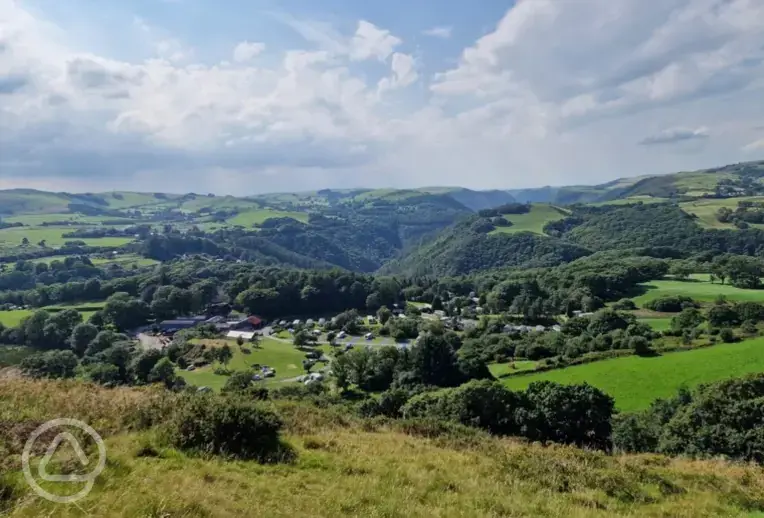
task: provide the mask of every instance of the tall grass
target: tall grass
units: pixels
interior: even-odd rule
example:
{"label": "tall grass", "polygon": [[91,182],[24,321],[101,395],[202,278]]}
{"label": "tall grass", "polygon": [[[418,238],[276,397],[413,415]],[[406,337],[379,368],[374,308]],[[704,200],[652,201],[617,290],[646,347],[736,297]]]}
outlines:
{"label": "tall grass", "polygon": [[343,516],[398,517],[545,516],[554,517],[669,516],[684,517],[741,516],[764,509],[764,472],[757,467],[718,460],[697,461],[653,455],[614,456],[567,447],[545,447],[497,438],[459,426],[384,420],[366,421],[332,407],[324,409],[298,402],[271,402],[285,421],[285,438],[297,452],[295,463],[270,465],[190,456],[157,443],[158,434],[153,429],[134,431],[125,415],[141,414],[155,395],[147,390],[108,390],[83,384],[27,381],[0,384],[0,420],[13,419],[12,404],[22,415],[39,420],[64,410],[101,422],[111,433],[106,440],[108,464],[92,493],[76,505],[63,506],[38,499],[17,482],[22,479],[13,474],[8,486],[15,492],[7,514],[11,517],[61,516],[176,517],[300,516],[333,517]]}

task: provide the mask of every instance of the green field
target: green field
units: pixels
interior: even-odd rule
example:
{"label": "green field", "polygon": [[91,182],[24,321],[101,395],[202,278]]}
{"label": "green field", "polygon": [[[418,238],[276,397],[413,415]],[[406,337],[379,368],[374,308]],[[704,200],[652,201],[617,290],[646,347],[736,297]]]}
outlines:
{"label": "green field", "polygon": [[[489,369],[492,375],[497,378],[516,373],[521,372],[534,370],[539,362],[523,360],[499,364],[497,363],[489,365]],[[509,368],[513,364],[515,368]]]}
{"label": "green field", "polygon": [[308,214],[300,212],[290,212],[267,209],[253,210],[239,213],[234,217],[228,220],[228,223],[232,225],[240,225],[249,228],[256,224],[260,224],[270,218],[284,218],[289,217],[305,223],[308,221]]}
{"label": "green field", "polygon": [[15,310],[7,311],[0,311],[0,324],[9,327],[17,327],[23,319],[31,315],[39,309],[59,311],[67,309],[74,309],[80,312],[85,322],[97,311],[105,305],[104,301],[98,302],[90,302],[74,304],[64,304],[48,306],[41,308]]}
{"label": "green field", "polygon": [[52,247],[61,246],[68,241],[82,241],[89,245],[94,246],[117,247],[131,242],[133,238],[121,237],[89,238],[64,238],[63,234],[71,232],[76,229],[69,227],[15,227],[0,230],[0,247],[15,247],[20,246],[23,238],[26,237],[29,241],[30,246],[36,247],[40,241],[45,240],[47,246]]}
{"label": "green field", "polygon": [[668,198],[653,197],[648,195],[642,196],[636,196],[620,199],[603,202],[600,202],[589,204],[593,206],[618,205],[624,205],[636,203],[641,202],[644,204],[648,204],[661,203],[668,201]]}
{"label": "green field", "polygon": [[[120,221],[127,225],[131,225],[134,221],[129,218],[120,218],[105,216],[86,216],[81,214],[71,213],[52,213],[50,214],[38,214],[20,215],[3,218],[3,220],[9,223],[21,223],[28,226],[32,226],[41,225],[46,222],[50,223],[67,221],[69,222],[84,223],[96,225],[100,225],[104,220],[115,221]],[[77,227],[64,227],[74,231]]]}
{"label": "green field", "polygon": [[[721,223],[716,218],[716,213],[720,208],[725,207],[734,211],[737,207],[739,201],[745,201],[760,202],[764,201],[764,197],[735,197],[737,198],[715,199],[700,199],[688,202],[681,203],[679,206],[685,213],[697,215],[697,222],[700,226],[705,228],[726,229],[737,229],[732,223]],[[750,228],[764,228],[764,224],[751,224]]]}
{"label": "green field", "polygon": [[501,233],[515,233],[528,231],[538,234],[544,234],[543,229],[546,223],[562,219],[566,216],[563,211],[549,204],[532,204],[530,212],[523,214],[510,214],[503,216],[513,224],[508,227],[498,227],[490,234]]}
{"label": "green field", "polygon": [[658,318],[638,318],[637,320],[650,326],[653,330],[658,331],[663,331],[669,329],[671,324],[672,317],[662,317]]}
{"label": "green field", "polygon": [[764,290],[743,289],[725,284],[711,283],[707,280],[708,275],[693,275],[689,281],[668,280],[670,279],[654,281],[640,285],[647,290],[646,292],[632,299],[638,307],[642,307],[645,303],[660,297],[671,295],[682,295],[690,297],[700,302],[712,302],[721,294],[731,301],[764,301]]}
{"label": "green field", "polygon": [[764,338],[756,338],[733,344],[724,344],[690,351],[670,353],[660,356],[648,358],[633,356],[602,361],[534,374],[507,378],[502,381],[511,389],[525,389],[531,382],[546,380],[566,384],[571,384],[587,382],[601,389],[615,398],[617,407],[624,412],[645,409],[655,398],[666,398],[674,395],[679,387],[683,385],[690,387],[703,383],[764,371]]}
{"label": "green field", "polygon": [[21,321],[23,319],[30,315],[35,311],[31,310],[25,310],[0,311],[0,323],[6,327],[17,327]]}
{"label": "green field", "polygon": [[[276,370],[276,377],[268,379],[268,383],[296,377],[305,373],[302,366],[302,362],[305,358],[305,354],[292,345],[267,338],[260,341],[260,347],[256,349],[249,344],[245,343],[244,347],[252,350],[250,354],[244,354],[234,340],[202,340],[201,342],[211,345],[221,345],[226,342],[232,349],[233,357],[228,365],[228,369],[235,371],[247,370],[252,364],[268,365]],[[217,364],[190,371],[183,370],[177,371],[188,383],[198,386],[206,386],[216,390],[222,388],[228,378],[214,373],[215,368],[221,366]]]}

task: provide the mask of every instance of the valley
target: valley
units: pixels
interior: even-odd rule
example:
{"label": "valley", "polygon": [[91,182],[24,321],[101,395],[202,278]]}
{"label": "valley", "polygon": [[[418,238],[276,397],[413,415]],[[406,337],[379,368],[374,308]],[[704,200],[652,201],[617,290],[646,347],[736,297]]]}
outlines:
{"label": "valley", "polygon": [[[381,509],[416,516],[506,513],[518,509],[551,515],[666,516],[688,508],[696,517],[764,510],[757,427],[764,390],[764,230],[764,168],[757,162],[696,172],[618,180],[599,186],[483,191],[446,187],[415,189],[349,189],[247,196],[117,192],[74,194],[22,190],[0,191],[0,418],[15,433],[60,410],[95,423],[107,438],[111,464],[82,508],[134,516],[236,516],[248,498],[273,514],[355,515]],[[54,508],[30,496],[12,459],[0,479],[1,508],[16,517],[50,514]],[[312,487],[283,507],[266,481],[270,476],[295,489]],[[0,450],[8,460],[20,455],[19,437],[0,433]],[[129,499],[114,488],[125,484],[149,496]],[[558,491],[549,475],[571,464]],[[701,482],[721,470],[728,485]],[[72,460],[64,457],[54,463],[60,472]],[[467,465],[463,476],[448,466]],[[317,494],[333,493],[319,506]]]}

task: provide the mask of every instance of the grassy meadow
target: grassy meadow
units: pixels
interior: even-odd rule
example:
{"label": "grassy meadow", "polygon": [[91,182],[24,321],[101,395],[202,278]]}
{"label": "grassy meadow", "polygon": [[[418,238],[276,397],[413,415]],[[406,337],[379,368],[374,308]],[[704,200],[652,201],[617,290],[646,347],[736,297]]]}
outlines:
{"label": "grassy meadow", "polygon": [[[704,228],[719,229],[737,229],[732,223],[721,223],[716,218],[716,213],[720,208],[725,207],[734,211],[737,207],[739,201],[745,201],[760,202],[764,201],[764,197],[735,197],[737,198],[715,199],[699,199],[682,203],[678,206],[685,212],[697,216],[697,223]],[[764,224],[751,224],[750,228],[764,228]]]}
{"label": "grassy meadow", "polygon": [[711,283],[707,274],[696,274],[686,281],[681,280],[667,279],[652,281],[641,285],[645,292],[632,299],[639,308],[647,302],[664,296],[675,295],[682,295],[690,297],[700,302],[712,302],[721,294],[730,301],[751,301],[764,302],[764,290],[759,290],[738,288],[727,284],[722,285],[718,281]]}
{"label": "grassy meadow", "polygon": [[723,344],[689,351],[669,353],[654,357],[631,356],[527,375],[506,378],[502,381],[511,389],[525,389],[531,382],[545,380],[566,384],[589,383],[614,397],[618,408],[623,411],[644,410],[654,399],[671,397],[683,385],[690,387],[703,383],[764,371],[764,338],[755,338],[732,344]]}
{"label": "grassy meadow", "polygon": [[[290,344],[266,338],[260,341],[260,345],[257,349],[250,344],[245,342],[244,347],[252,352],[244,353],[235,340],[195,340],[195,342],[203,343],[210,347],[219,347],[225,344],[229,345],[233,353],[233,357],[226,368],[233,371],[245,371],[255,364],[266,365],[276,370],[276,377],[267,379],[269,383],[299,376],[305,373],[302,364],[306,354]],[[188,383],[198,386],[205,386],[218,390],[223,387],[228,377],[214,373],[215,368],[223,366],[217,363],[216,364],[198,368],[192,371],[182,370],[177,371]]]}
{"label": "grassy meadow", "polygon": [[249,228],[256,224],[261,224],[266,220],[270,218],[292,218],[302,222],[308,222],[308,214],[300,212],[290,212],[267,209],[261,209],[259,210],[251,210],[240,213],[226,221],[232,225],[240,225],[244,227]]}
{"label": "grassy meadow", "polygon": [[[720,460],[692,460],[654,455],[614,455],[555,445],[546,447],[498,438],[462,428],[434,433],[429,429],[409,423],[362,420],[336,408],[323,409],[294,402],[274,401],[263,403],[277,411],[285,422],[282,437],[295,453],[294,461],[265,465],[252,461],[229,461],[190,455],[165,445],[157,428],[138,429],[128,426],[153,407],[161,418],[172,412],[173,400],[150,389],[108,389],[82,383],[0,379],[0,422],[9,423],[10,436],[0,435],[0,449],[9,453],[2,478],[4,517],[17,518],[98,516],[107,518],[182,517],[229,518],[243,516],[291,517],[375,517],[446,518],[515,516],[572,517],[665,517],[696,518],[749,515],[764,508],[764,473],[759,467]],[[105,439],[108,460],[92,491],[75,505],[54,504],[34,495],[25,482],[16,460],[25,441],[24,431],[62,414],[90,423]]]}
{"label": "grassy meadow", "polygon": [[508,233],[531,232],[538,234],[544,234],[543,229],[548,222],[556,221],[565,217],[565,213],[551,204],[532,204],[530,212],[523,214],[512,214],[504,215],[505,219],[511,222],[513,226],[505,227],[498,227],[490,233]]}
{"label": "grassy meadow", "polygon": [[35,246],[43,239],[48,247],[56,247],[64,245],[68,241],[82,241],[91,246],[118,247],[131,242],[133,238],[123,237],[83,238],[76,238],[64,237],[62,235],[73,231],[77,227],[15,227],[11,228],[0,229],[0,247],[17,247],[21,245],[23,238],[28,238],[30,246]]}

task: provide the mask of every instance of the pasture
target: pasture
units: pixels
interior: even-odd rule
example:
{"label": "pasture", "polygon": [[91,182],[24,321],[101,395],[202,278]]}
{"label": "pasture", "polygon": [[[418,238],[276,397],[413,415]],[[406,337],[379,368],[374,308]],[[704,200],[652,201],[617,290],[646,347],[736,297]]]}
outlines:
{"label": "pasture", "polygon": [[257,224],[261,224],[266,220],[272,218],[292,218],[307,223],[309,214],[300,212],[291,212],[268,209],[261,209],[259,210],[251,210],[240,213],[226,221],[232,225],[240,225],[246,228],[250,228]]}
{"label": "pasture", "polygon": [[6,327],[17,327],[23,319],[33,314],[34,310],[24,310],[22,309],[20,310],[0,311],[0,324]]}
{"label": "pasture", "polygon": [[602,202],[593,203],[588,205],[596,206],[617,205],[625,205],[637,203],[649,204],[662,203],[669,201],[668,198],[655,197],[647,195],[639,195],[637,196]]}
{"label": "pasture", "polygon": [[718,281],[712,284],[708,279],[708,275],[698,274],[685,281],[666,279],[648,282],[640,286],[646,291],[632,299],[638,307],[642,307],[645,303],[660,297],[672,295],[682,295],[690,297],[699,302],[713,302],[720,294],[732,301],[751,301],[764,302],[764,290],[758,290],[738,288],[727,284],[722,285]]}
{"label": "pasture", "polygon": [[21,322],[25,318],[32,315],[36,310],[43,309],[50,312],[56,312],[68,309],[76,309],[82,316],[83,322],[87,322],[90,317],[97,311],[103,308],[105,301],[94,302],[71,304],[64,304],[48,306],[41,308],[25,309],[5,311],[0,311],[0,323],[6,327],[17,327]]}
{"label": "pasture", "polygon": [[655,331],[662,331],[666,330],[670,328],[671,324],[672,317],[659,317],[655,318],[638,318],[637,320],[648,325]]}
{"label": "pasture", "polygon": [[[716,213],[720,208],[725,207],[734,211],[737,207],[739,201],[764,202],[764,197],[735,197],[737,198],[714,199],[699,199],[692,201],[680,203],[679,207],[686,213],[697,216],[697,222],[702,228],[721,229],[737,229],[732,223],[721,223],[716,218]],[[750,224],[750,228],[764,228],[764,224]]]}
{"label": "pasture", "polygon": [[[233,357],[226,368],[232,371],[245,371],[255,364],[266,365],[276,370],[276,376],[267,380],[268,382],[281,381],[299,376],[305,373],[301,363],[305,358],[305,353],[297,349],[293,345],[266,338],[260,340],[260,345],[257,349],[247,342],[242,348],[251,350],[248,354],[244,353],[235,340],[196,340],[197,343],[203,343],[210,347],[220,347],[225,344],[229,345],[233,353]],[[215,374],[214,370],[223,365],[215,363],[192,371],[182,370],[177,371],[188,383],[198,386],[207,386],[215,390],[221,389],[228,378],[227,376]]]}
{"label": "pasture", "polygon": [[718,345],[689,351],[669,353],[654,357],[630,356],[533,374],[509,377],[502,380],[505,385],[514,390],[525,389],[532,382],[546,380],[564,384],[588,383],[602,390],[615,398],[617,408],[622,411],[634,411],[644,409],[657,398],[667,398],[673,396],[679,387],[685,385],[689,387],[733,377],[764,371],[764,338],[755,338],[738,343]]}
{"label": "pasture", "polygon": [[63,237],[63,234],[71,232],[76,229],[69,227],[15,227],[13,228],[0,229],[0,248],[17,247],[21,245],[23,239],[27,238],[30,246],[37,246],[38,243],[44,240],[47,247],[55,247],[64,245],[68,241],[82,241],[91,246],[115,247],[124,245],[132,241],[132,238],[124,237],[82,238],[75,238]]}
{"label": "pasture", "polygon": [[544,235],[543,228],[549,222],[556,221],[564,218],[566,214],[563,210],[549,204],[532,204],[530,212],[523,214],[510,214],[504,215],[504,218],[511,222],[513,226],[505,227],[498,227],[490,234],[501,233],[508,233],[531,232],[537,234]]}

